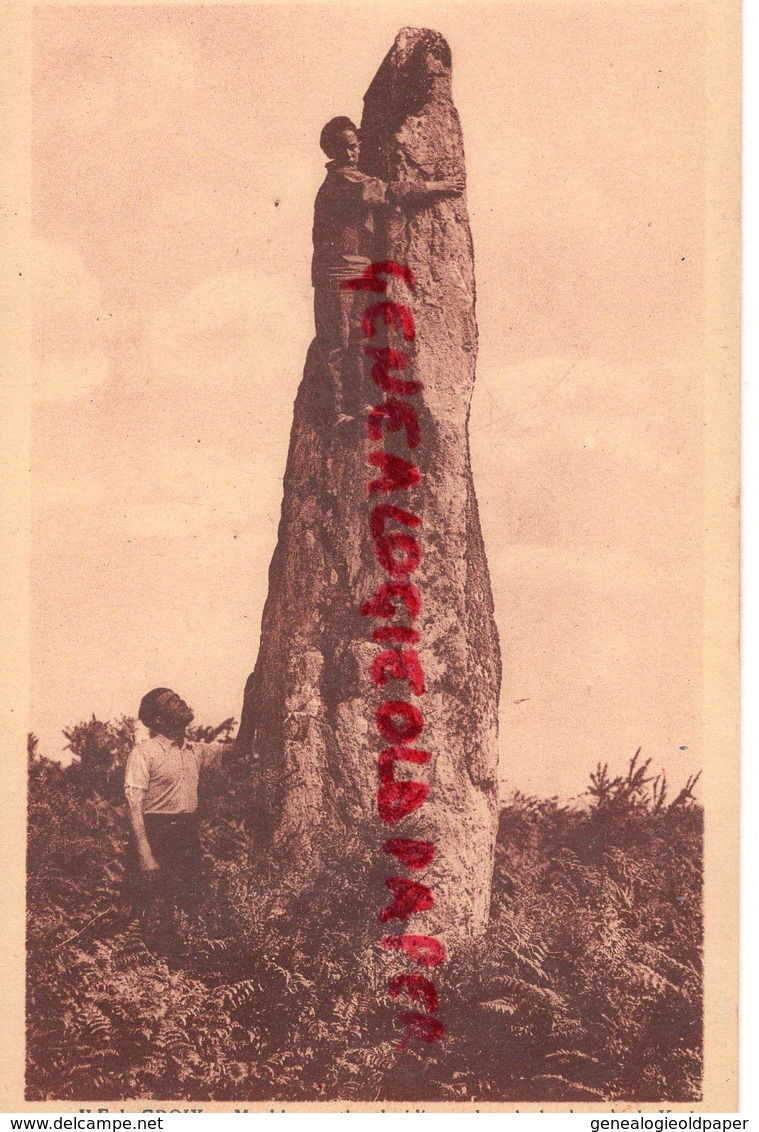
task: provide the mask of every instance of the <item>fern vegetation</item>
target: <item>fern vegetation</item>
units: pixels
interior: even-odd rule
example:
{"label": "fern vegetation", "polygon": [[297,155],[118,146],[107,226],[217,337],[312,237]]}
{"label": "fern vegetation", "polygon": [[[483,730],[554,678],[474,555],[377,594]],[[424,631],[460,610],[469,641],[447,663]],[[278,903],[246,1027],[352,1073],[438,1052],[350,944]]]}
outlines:
{"label": "fern vegetation", "polygon": [[[503,806],[498,837],[491,920],[485,936],[435,971],[446,1034],[440,1045],[399,1047],[393,1020],[400,1008],[386,996],[387,976],[401,969],[399,956],[379,949],[377,911],[384,901],[379,848],[340,847],[320,878],[299,898],[297,921],[288,918],[287,888],[294,878],[263,873],[255,844],[255,816],[247,812],[246,768],[236,765],[202,785],[202,829],[207,885],[200,921],[182,921],[187,957],[179,969],[149,946],[137,926],[120,919],[117,905],[129,825],[121,796],[125,758],[134,741],[134,721],[101,722],[93,718],[65,732],[75,758],[67,768],[39,756],[33,735],[29,744],[27,1099],[283,1100],[686,1101],[699,1099],[701,1075],[701,948],[702,814],[690,781],[670,799],[666,781],[637,756],[623,775],[598,766],[585,796],[572,806],[515,794]],[[197,732],[203,739],[230,733],[233,720]]]}

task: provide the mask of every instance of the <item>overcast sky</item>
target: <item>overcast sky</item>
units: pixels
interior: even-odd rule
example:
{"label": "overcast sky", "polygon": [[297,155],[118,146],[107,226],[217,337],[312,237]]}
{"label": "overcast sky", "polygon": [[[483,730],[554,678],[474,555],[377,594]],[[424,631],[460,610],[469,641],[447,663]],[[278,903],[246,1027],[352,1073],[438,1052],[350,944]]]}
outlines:
{"label": "overcast sky", "polygon": [[141,694],[158,683],[177,687],[208,723],[239,713],[244,682],[253,665],[278,517],[292,406],[312,331],[309,276],[312,200],[324,173],[318,131],[333,114],[360,117],[363,93],[400,26],[421,22],[446,34],[454,53],[454,92],[464,128],[477,277],[480,354],[471,423],[473,461],[504,658],[501,736],[503,788],[566,796],[579,792],[599,759],[621,768],[639,745],[678,782],[700,766],[703,369],[699,331],[703,316],[703,31],[697,5],[556,3],[36,9],[33,172],[37,307],[34,442],[33,697],[31,723],[48,755],[61,751],[61,728],[88,717],[134,714]]}

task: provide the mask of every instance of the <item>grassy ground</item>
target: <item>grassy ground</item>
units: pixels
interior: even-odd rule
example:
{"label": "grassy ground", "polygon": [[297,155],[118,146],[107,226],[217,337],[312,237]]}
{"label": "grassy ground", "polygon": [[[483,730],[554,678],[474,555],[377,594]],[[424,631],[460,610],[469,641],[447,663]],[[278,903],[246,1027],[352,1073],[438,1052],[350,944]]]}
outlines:
{"label": "grassy ground", "polygon": [[502,807],[490,923],[485,937],[435,971],[446,1034],[442,1044],[397,1049],[396,1006],[386,996],[387,975],[398,968],[398,957],[379,950],[375,925],[351,914],[358,878],[339,872],[329,897],[317,886],[302,898],[298,923],[289,922],[281,909],[281,886],[263,880],[246,828],[239,769],[205,784],[203,838],[209,884],[201,923],[184,925],[188,956],[180,968],[150,950],[137,929],[113,922],[128,828],[119,782],[134,733],[131,720],[106,725],[92,719],[67,733],[77,758],[68,769],[39,758],[30,742],[28,876],[28,1099],[112,1100],[135,1097],[198,1101],[292,1100],[689,1101],[700,1096],[702,813],[688,785],[673,799],[637,758],[619,777],[597,768],[583,804],[571,806],[515,795]]}

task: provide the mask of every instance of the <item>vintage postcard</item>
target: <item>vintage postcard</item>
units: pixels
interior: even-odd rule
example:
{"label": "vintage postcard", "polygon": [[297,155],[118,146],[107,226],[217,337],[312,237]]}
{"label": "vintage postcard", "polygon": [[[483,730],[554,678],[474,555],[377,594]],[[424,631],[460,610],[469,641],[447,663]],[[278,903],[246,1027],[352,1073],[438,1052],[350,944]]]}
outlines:
{"label": "vintage postcard", "polygon": [[2,1097],[6,1110],[248,1110],[278,1108],[734,1111],[737,1105],[737,752],[739,8],[734,0],[525,0],[11,5],[4,8],[3,223],[5,232],[3,473],[9,569],[3,627],[5,850]]}

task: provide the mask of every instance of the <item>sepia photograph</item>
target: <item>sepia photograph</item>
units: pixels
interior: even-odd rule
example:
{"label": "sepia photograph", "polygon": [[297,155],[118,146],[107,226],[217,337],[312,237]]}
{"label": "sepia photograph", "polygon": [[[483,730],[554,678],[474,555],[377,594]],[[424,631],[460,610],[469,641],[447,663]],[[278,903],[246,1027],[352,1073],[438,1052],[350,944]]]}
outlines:
{"label": "sepia photograph", "polygon": [[672,1109],[728,1111],[737,1104],[737,106],[736,7],[729,0],[317,3],[50,5],[28,8],[28,172],[22,281],[28,318],[28,726],[17,828],[25,846],[25,943],[14,993],[25,1000],[17,1106],[329,1107]]}

